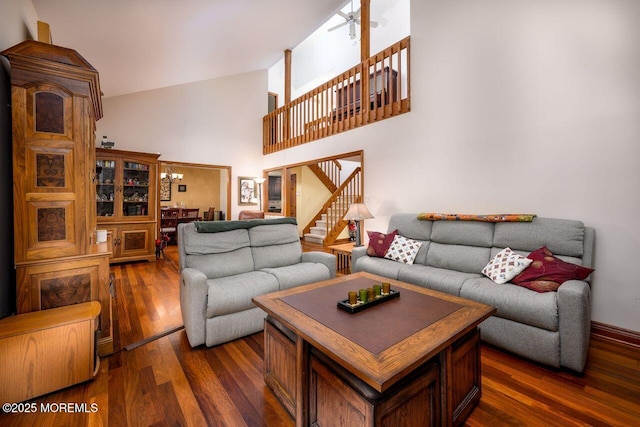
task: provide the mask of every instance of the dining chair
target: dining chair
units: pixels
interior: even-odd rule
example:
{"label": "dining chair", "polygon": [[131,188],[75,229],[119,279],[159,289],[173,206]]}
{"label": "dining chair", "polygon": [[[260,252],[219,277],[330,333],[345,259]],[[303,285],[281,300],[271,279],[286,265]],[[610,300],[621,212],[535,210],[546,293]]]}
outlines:
{"label": "dining chair", "polygon": [[180,209],[176,208],[170,208],[166,209],[161,209],[161,224],[160,231],[161,235],[167,235],[171,240],[169,241],[175,242],[175,239]]}

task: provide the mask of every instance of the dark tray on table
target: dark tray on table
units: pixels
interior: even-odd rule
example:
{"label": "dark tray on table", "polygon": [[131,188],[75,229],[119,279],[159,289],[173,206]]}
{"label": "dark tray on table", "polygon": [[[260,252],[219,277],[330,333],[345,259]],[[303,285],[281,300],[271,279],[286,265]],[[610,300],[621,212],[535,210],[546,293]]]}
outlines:
{"label": "dark tray on table", "polygon": [[374,306],[389,300],[394,299],[400,296],[400,292],[395,290],[391,289],[389,294],[384,294],[379,296],[373,300],[365,303],[361,303],[358,299],[357,305],[353,305],[349,304],[348,299],[342,300],[337,303],[337,307],[352,314],[357,313],[363,310]]}

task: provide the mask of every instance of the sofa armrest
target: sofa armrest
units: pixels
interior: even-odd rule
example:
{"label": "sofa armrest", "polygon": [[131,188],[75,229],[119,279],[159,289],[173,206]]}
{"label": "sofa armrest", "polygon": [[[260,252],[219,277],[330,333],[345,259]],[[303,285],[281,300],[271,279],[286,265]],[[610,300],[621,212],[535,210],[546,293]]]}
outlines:
{"label": "sofa armrest", "polygon": [[336,267],[337,269],[336,260],[336,256],[332,254],[327,253],[318,251],[313,251],[311,252],[303,252],[301,257],[302,262],[308,262],[321,263],[327,266],[330,272],[330,278],[336,277]]}
{"label": "sofa armrest", "polygon": [[182,316],[185,329],[189,342],[192,347],[205,343],[206,311],[208,290],[207,277],[199,270],[192,268],[186,268],[181,271],[180,286],[180,300]]}
{"label": "sofa armrest", "polygon": [[561,365],[579,372],[583,371],[586,361],[590,336],[591,317],[590,304],[590,287],[585,281],[571,280],[562,284],[557,291],[560,340],[561,360]]}
{"label": "sofa armrest", "polygon": [[363,257],[368,257],[367,252],[367,246],[362,246],[360,247],[354,247],[351,253],[351,269],[353,273],[358,272],[357,265],[357,260]]}

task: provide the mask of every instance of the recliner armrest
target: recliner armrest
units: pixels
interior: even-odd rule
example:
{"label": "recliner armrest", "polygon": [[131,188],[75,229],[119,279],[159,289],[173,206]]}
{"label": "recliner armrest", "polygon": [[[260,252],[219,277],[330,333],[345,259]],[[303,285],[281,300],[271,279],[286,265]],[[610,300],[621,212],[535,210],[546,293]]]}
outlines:
{"label": "recliner armrest", "polygon": [[588,345],[589,345],[591,320],[590,313],[590,287],[585,281],[575,280],[570,280],[563,283],[557,290],[557,298],[561,355],[561,365],[579,372],[583,371],[586,362]]}
{"label": "recliner armrest", "polygon": [[324,252],[316,251],[311,252],[303,252],[301,260],[303,262],[310,262],[321,263],[327,266],[330,272],[330,278],[336,277],[336,268],[337,268],[335,255]]}
{"label": "recliner armrest", "polygon": [[362,246],[360,247],[355,247],[352,249],[351,256],[351,269],[353,273],[358,272],[356,265],[358,259],[368,256],[366,252],[367,250],[367,246]]}
{"label": "recliner armrest", "polygon": [[189,342],[192,347],[205,343],[206,308],[208,291],[207,278],[201,271],[193,268],[186,268],[181,271],[180,284],[180,300],[182,316],[185,329]]}

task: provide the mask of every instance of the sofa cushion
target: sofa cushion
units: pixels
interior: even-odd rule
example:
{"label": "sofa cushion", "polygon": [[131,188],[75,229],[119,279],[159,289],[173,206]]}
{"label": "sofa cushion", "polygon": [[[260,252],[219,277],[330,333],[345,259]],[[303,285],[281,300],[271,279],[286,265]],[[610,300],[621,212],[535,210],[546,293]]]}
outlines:
{"label": "sofa cushion", "polygon": [[485,267],[482,271],[482,273],[498,284],[503,284],[509,281],[519,274],[531,264],[533,260],[513,252],[510,248],[505,248],[494,256]]}
{"label": "sofa cushion", "polygon": [[265,268],[260,270],[275,276],[279,284],[279,289],[282,290],[319,281],[331,279],[331,274],[326,265],[320,263],[302,262],[301,263],[275,268]]}
{"label": "sofa cushion", "polygon": [[402,263],[383,258],[363,256],[357,260],[355,264],[351,266],[353,272],[365,271],[374,274],[394,279],[398,279],[398,272],[404,268],[412,268],[415,266],[409,266]]}
{"label": "sofa cushion", "polygon": [[194,268],[201,271],[209,279],[214,279],[244,273],[250,272],[254,270],[254,263],[250,247],[246,247],[232,251],[223,253],[199,255],[186,255],[185,265],[189,268]]}
{"label": "sofa cushion", "polygon": [[278,283],[274,276],[264,272],[254,271],[252,272],[207,280],[208,287],[207,308],[206,314],[208,318],[219,316],[242,311],[255,307],[251,300],[253,297],[279,290]]}
{"label": "sofa cushion", "polygon": [[531,252],[527,257],[532,260],[531,265],[521,273],[514,277],[512,281],[516,284],[533,290],[539,292],[545,292],[556,291],[562,283],[568,280],[584,280],[595,270],[585,267],[564,261],[554,256],[552,252],[545,246],[535,251]]}
{"label": "sofa cushion", "polygon": [[275,224],[271,225],[261,225],[253,227],[248,230],[249,239],[252,247],[258,247],[285,244],[295,242],[299,243],[300,239],[298,233],[297,226],[293,224]]}
{"label": "sofa cushion", "polygon": [[490,259],[491,249],[489,248],[437,243],[432,241],[427,254],[426,265],[439,268],[455,270],[455,271],[480,274]]}
{"label": "sofa cushion", "polygon": [[518,222],[504,223],[496,223],[493,244],[497,247],[509,247],[514,250],[533,251],[543,246],[547,246],[555,254],[577,257],[583,257],[585,232],[584,225],[581,221],[547,218],[534,218],[531,223]]}
{"label": "sofa cushion", "polygon": [[461,297],[491,305],[497,308],[495,315],[504,318],[552,331],[558,331],[558,320],[557,293],[538,293],[510,283],[499,285],[485,277],[468,279],[463,285],[460,292]]}
{"label": "sofa cushion", "polygon": [[384,256],[385,258],[401,262],[409,265],[413,264],[415,258],[422,244],[421,242],[404,237],[400,235],[396,235]]}
{"label": "sofa cushion", "polygon": [[485,247],[491,247],[493,242],[494,224],[486,222],[464,221],[434,221],[430,240],[434,242],[453,245],[459,245]]}
{"label": "sofa cushion", "polygon": [[380,257],[384,257],[395,236],[397,235],[397,229],[389,233],[383,233],[371,231],[368,231],[368,240],[367,255],[371,256]]}
{"label": "sofa cushion", "polygon": [[397,230],[399,234],[415,240],[420,240],[424,241],[430,239],[432,227],[432,221],[419,221],[416,214],[395,214],[390,217],[388,228],[388,231]]}
{"label": "sofa cushion", "polygon": [[193,255],[216,254],[230,252],[239,249],[249,247],[250,243],[248,231],[245,229],[240,229],[217,233],[197,233],[192,225],[183,227],[183,235],[184,250],[187,255]]}
{"label": "sofa cushion", "polygon": [[252,252],[256,270],[272,267],[278,267],[295,264],[300,262],[302,253],[300,241],[286,244],[260,247],[252,247]]}
{"label": "sofa cushion", "polygon": [[414,264],[411,268],[404,268],[399,270],[398,275],[398,280],[409,283],[421,286],[438,291],[458,296],[460,295],[460,290],[467,279],[482,277],[481,275],[472,273],[464,273],[456,271]]}
{"label": "sofa cushion", "polygon": [[272,267],[279,267],[299,263],[301,259],[302,250],[296,225],[290,224],[278,224],[276,225],[269,225],[257,226],[249,229],[249,237],[251,244],[253,257],[256,270]]}

